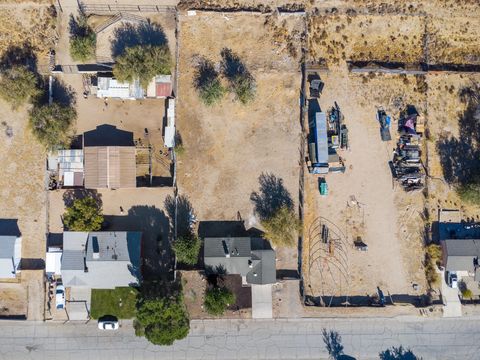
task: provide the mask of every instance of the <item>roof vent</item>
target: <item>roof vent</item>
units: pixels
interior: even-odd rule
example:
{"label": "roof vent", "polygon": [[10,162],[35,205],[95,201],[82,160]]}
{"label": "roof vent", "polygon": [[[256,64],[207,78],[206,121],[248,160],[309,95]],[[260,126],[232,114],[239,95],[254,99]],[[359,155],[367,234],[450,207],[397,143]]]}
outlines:
{"label": "roof vent", "polygon": [[248,264],[249,268],[253,268],[253,264],[252,260],[248,260]]}
{"label": "roof vent", "polygon": [[226,258],[230,258],[230,254],[228,246],[225,240],[222,240],[222,244],[224,252],[224,254]]}
{"label": "roof vent", "polygon": [[98,238],[95,236],[93,236],[92,239],[92,250],[93,254],[92,255],[93,259],[99,259],[99,249]]}

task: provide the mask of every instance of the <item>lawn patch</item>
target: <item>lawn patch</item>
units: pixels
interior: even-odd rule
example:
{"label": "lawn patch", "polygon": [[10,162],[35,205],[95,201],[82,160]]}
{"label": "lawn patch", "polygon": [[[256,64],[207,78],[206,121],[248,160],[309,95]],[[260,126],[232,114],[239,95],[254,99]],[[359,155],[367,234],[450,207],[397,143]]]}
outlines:
{"label": "lawn patch", "polygon": [[113,315],[120,319],[129,319],[135,316],[136,303],[138,291],[136,289],[129,287],[119,287],[112,290],[108,289],[92,289],[91,302],[91,317],[97,319],[105,315]]}

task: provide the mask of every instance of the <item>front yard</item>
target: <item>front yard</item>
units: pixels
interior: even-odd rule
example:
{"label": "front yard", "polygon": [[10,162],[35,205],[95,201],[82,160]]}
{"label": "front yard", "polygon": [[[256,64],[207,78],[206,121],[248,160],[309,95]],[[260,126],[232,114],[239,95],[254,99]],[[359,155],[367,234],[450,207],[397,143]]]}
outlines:
{"label": "front yard", "polygon": [[108,289],[93,289],[91,297],[91,316],[93,319],[97,319],[105,315],[113,315],[120,319],[130,319],[135,316],[137,296],[138,292],[136,289],[129,287],[120,287],[112,290]]}

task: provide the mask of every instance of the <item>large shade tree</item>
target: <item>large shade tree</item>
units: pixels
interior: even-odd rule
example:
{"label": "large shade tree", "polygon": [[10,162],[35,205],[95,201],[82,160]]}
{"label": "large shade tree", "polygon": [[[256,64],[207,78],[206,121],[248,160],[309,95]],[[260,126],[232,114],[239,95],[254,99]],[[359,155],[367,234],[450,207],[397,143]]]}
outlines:
{"label": "large shade tree", "polygon": [[50,150],[66,146],[70,143],[71,138],[73,134],[73,126],[75,122],[77,114],[75,109],[73,107],[62,105],[58,103],[53,103],[50,105],[44,105],[34,106],[30,112],[29,121],[29,126],[35,136],[46,148]]}
{"label": "large shade tree", "polygon": [[126,48],[123,54],[116,57],[113,72],[116,79],[122,82],[132,82],[139,79],[141,87],[146,88],[154,76],[159,75],[166,75],[170,74],[172,64],[170,52],[167,45],[137,45],[135,46]]}
{"label": "large shade tree", "polygon": [[41,91],[38,86],[38,79],[36,75],[25,66],[19,65],[15,65],[0,72],[0,97],[11,104],[12,108],[16,109],[20,106],[39,95]]}
{"label": "large shade tree", "polygon": [[73,231],[96,231],[100,230],[104,219],[102,212],[102,209],[98,201],[92,197],[87,197],[80,199],[76,199],[71,206],[67,208],[66,212],[63,217],[64,224],[67,229]]}

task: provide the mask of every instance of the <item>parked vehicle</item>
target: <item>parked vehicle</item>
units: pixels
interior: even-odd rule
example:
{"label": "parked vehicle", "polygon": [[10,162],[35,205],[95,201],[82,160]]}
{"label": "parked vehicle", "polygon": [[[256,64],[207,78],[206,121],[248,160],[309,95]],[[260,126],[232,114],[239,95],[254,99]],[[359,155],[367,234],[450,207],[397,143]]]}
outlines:
{"label": "parked vehicle", "polygon": [[377,112],[377,120],[380,124],[380,133],[382,141],[387,141],[391,140],[390,127],[391,120],[390,116],[388,116],[383,108],[379,108]]}
{"label": "parked vehicle", "polygon": [[456,273],[454,272],[448,272],[447,282],[448,286],[455,289],[458,288],[458,278]]}
{"label": "parked vehicle", "polygon": [[65,307],[65,289],[63,285],[62,284],[58,284],[56,287],[56,297],[55,295],[56,303],[56,308],[59,309],[64,309]]}
{"label": "parked vehicle", "polygon": [[98,329],[103,330],[118,330],[119,328],[119,323],[117,318],[112,316],[107,316],[100,318],[98,321]]}

